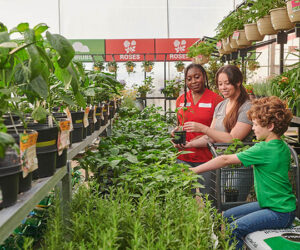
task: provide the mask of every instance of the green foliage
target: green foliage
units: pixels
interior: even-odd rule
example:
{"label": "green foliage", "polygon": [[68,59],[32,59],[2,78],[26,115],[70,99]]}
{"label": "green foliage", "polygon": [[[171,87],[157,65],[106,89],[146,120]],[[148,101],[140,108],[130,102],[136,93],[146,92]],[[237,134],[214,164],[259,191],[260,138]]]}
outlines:
{"label": "green foliage", "polygon": [[135,67],[136,65],[137,64],[131,61],[127,61],[125,64],[126,66],[131,67]]}
{"label": "green foliage", "polygon": [[142,63],[142,67],[152,66],[153,67],[154,66],[154,62],[152,61],[143,61]]}
{"label": "green foliage", "polygon": [[102,61],[98,61],[94,62],[94,66],[93,64],[94,69],[98,69],[97,70],[99,69],[100,71],[104,70],[105,66],[104,68],[104,62]]}
{"label": "green foliage", "polygon": [[209,88],[215,92],[218,93],[218,89],[216,84],[215,81],[215,77],[218,70],[220,68],[224,65],[224,63],[219,61],[217,58],[211,58],[211,60],[204,66],[207,74],[208,80]]}
{"label": "green foliage", "polygon": [[140,95],[141,97],[146,96],[147,93],[151,93],[151,91],[152,91],[154,87],[153,82],[154,78],[153,78],[150,76],[148,76],[148,78],[147,76],[141,85],[134,84],[133,87]]}
{"label": "green foliage", "polygon": [[176,68],[180,68],[185,66],[183,62],[181,61],[176,61],[175,66]]}
{"label": "green foliage", "polygon": [[190,59],[191,58],[195,57],[199,55],[209,56],[213,53],[215,49],[216,43],[215,41],[201,41],[199,42],[194,44],[188,48],[188,52],[187,55]]}
{"label": "green foliage", "polygon": [[166,80],[166,87],[161,89],[161,93],[162,93],[167,97],[173,97],[177,98],[178,97],[180,92],[184,85],[184,80],[178,78],[176,79],[170,80]]}

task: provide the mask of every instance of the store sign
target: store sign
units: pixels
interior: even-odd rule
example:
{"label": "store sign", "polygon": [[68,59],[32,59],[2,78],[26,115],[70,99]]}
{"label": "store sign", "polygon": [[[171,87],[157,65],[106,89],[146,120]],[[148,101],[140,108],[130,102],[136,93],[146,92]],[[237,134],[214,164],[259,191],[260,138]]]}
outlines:
{"label": "store sign", "polygon": [[85,62],[92,62],[94,61],[91,55],[93,55],[95,60],[98,60],[103,61],[104,58],[99,55],[103,55],[105,52],[105,44],[104,39],[72,39],[68,41],[70,41],[75,51],[75,55],[74,60]]}
{"label": "store sign", "polygon": [[105,40],[106,56],[106,61],[139,61],[150,60],[148,61],[154,60],[154,52],[155,54],[154,45],[154,39],[108,39]]}
{"label": "store sign", "polygon": [[179,60],[184,61],[188,61],[192,59],[188,58],[186,54],[188,51],[187,49],[197,41],[200,39],[196,38],[189,38],[183,39],[185,38],[182,38],[178,39],[155,39],[156,56],[156,60],[159,61],[164,61],[165,59],[168,61],[177,61]]}

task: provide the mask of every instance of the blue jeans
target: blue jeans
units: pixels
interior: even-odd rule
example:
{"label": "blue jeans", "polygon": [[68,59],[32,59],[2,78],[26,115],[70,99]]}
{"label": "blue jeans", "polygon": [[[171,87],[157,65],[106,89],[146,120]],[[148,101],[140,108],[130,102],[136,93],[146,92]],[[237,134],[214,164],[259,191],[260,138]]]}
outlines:
{"label": "blue jeans", "polygon": [[237,244],[236,249],[242,249],[243,243],[243,238],[248,234],[256,231],[268,229],[278,229],[287,228],[291,226],[293,221],[295,217],[295,211],[286,213],[278,212],[265,208],[261,208],[257,202],[252,202],[246,204],[229,209],[225,211],[223,215],[227,220],[230,224],[230,228],[232,229],[232,237],[231,244],[235,238],[237,240]]}
{"label": "blue jeans", "polygon": [[[204,188],[200,188],[200,192],[203,194],[211,194],[210,188],[211,184],[211,173],[209,172],[203,172],[205,173],[197,174],[203,177],[203,181],[202,178],[198,178],[198,183],[204,185]],[[182,163],[188,165],[192,167],[196,167],[204,163],[202,162],[188,162],[177,159],[176,162],[178,163]]]}

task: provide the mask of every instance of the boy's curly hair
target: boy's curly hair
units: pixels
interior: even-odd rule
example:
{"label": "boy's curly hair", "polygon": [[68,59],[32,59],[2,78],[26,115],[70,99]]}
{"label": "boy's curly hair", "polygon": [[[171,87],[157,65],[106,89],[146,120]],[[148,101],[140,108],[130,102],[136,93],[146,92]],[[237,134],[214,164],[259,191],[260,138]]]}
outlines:
{"label": "boy's curly hair", "polygon": [[293,116],[291,111],[287,108],[285,103],[282,100],[275,96],[267,97],[257,99],[252,101],[252,105],[247,114],[249,120],[256,120],[260,126],[265,127],[269,125],[274,124],[274,128],[272,132],[273,132],[279,136],[283,135],[287,130],[290,122]]}

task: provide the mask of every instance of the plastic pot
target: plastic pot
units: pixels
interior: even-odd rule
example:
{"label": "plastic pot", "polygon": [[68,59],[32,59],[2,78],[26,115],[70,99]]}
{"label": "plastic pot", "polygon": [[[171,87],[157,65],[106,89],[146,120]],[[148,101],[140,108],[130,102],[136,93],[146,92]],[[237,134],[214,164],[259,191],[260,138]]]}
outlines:
{"label": "plastic pot", "polygon": [[186,131],[182,130],[184,131],[175,131],[174,134],[174,139],[172,141],[176,144],[185,144],[186,142]]}

